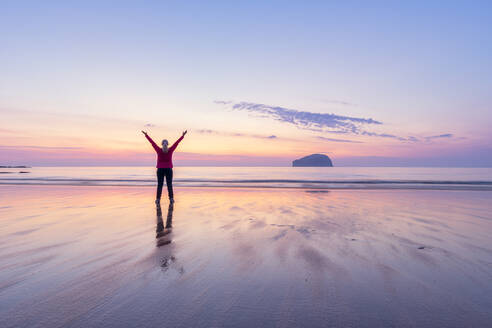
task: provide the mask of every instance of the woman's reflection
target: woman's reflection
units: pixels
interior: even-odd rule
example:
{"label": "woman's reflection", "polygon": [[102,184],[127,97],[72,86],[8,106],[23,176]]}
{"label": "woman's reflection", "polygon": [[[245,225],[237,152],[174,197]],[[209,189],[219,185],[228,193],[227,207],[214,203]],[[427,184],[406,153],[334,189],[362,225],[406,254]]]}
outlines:
{"label": "woman's reflection", "polygon": [[168,208],[166,224],[164,226],[161,207],[158,203],[156,206],[156,215],[157,219],[156,234],[156,259],[159,263],[159,265],[164,272],[171,268],[175,269],[179,274],[184,274],[184,268],[178,266],[177,260],[175,256],[173,255],[174,251],[174,246],[170,245],[165,247],[160,247],[170,244],[172,241],[172,229],[173,211],[174,207],[173,203],[170,203]]}
{"label": "woman's reflection", "polygon": [[156,229],[156,246],[159,247],[171,243],[171,239],[169,234],[170,234],[172,230],[173,208],[173,203],[170,203],[168,209],[167,216],[166,225],[164,226],[162,215],[162,210],[160,204],[156,205],[157,226]]}

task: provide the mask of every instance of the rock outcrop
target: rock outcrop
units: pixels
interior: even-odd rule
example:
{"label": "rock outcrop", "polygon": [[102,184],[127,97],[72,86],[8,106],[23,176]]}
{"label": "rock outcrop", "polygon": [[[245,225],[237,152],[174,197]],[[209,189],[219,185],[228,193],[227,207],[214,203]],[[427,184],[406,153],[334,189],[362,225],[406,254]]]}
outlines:
{"label": "rock outcrop", "polygon": [[333,165],[331,160],[328,156],[321,154],[312,154],[293,161],[292,164],[293,167],[332,167]]}
{"label": "rock outcrop", "polygon": [[0,168],[31,168],[28,166],[0,166]]}

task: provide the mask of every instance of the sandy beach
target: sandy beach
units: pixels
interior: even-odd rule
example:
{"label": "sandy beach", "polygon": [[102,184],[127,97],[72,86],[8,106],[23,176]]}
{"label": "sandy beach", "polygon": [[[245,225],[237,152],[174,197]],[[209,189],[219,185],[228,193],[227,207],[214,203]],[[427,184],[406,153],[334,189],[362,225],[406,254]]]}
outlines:
{"label": "sandy beach", "polygon": [[484,327],[492,323],[492,205],[490,191],[338,190],[334,191],[203,188],[176,188],[176,202],[172,208],[164,201],[159,209],[153,202],[153,187],[9,186],[3,185],[0,192],[0,327],[365,327]]}

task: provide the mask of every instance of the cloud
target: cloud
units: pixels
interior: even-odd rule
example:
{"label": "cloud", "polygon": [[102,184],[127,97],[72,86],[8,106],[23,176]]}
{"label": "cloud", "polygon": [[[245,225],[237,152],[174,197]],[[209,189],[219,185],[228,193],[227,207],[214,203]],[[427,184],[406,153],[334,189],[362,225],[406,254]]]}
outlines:
{"label": "cloud", "polygon": [[16,133],[18,132],[13,130],[0,128],[0,132],[3,133]]}
{"label": "cloud", "polygon": [[370,136],[374,136],[378,137],[395,139],[401,141],[414,141],[417,140],[416,138],[412,137],[412,140],[411,140],[408,138],[406,138],[390,134],[384,133],[377,133],[365,131],[361,131],[360,135]]}
{"label": "cloud", "polygon": [[446,134],[437,135],[426,137],[425,138],[426,141],[430,141],[436,139],[448,138],[452,138],[453,136],[453,134],[448,133]]}
{"label": "cloud", "polygon": [[215,100],[214,103],[223,105],[227,105],[233,103],[230,101],[225,101],[219,100]]}
{"label": "cloud", "polygon": [[230,132],[224,131],[220,131],[208,129],[200,129],[198,130],[194,130],[195,133],[205,134],[226,136],[233,137],[246,137],[264,139],[276,139],[279,138],[275,135],[269,135],[269,136],[253,134],[241,133]]}
{"label": "cloud", "polygon": [[143,126],[145,127],[156,127],[156,125],[149,123],[148,123]]}
{"label": "cloud", "polygon": [[276,106],[247,102],[242,102],[236,103],[216,101],[216,103],[226,104],[231,105],[232,110],[246,111],[265,118],[265,117],[296,126],[297,128],[320,132],[319,131],[339,133],[345,133],[360,134],[362,125],[379,125],[383,123],[370,118],[361,118],[324,113],[317,113],[292,109]]}
{"label": "cloud", "polygon": [[200,130],[195,130],[194,132],[202,134],[216,134],[217,132],[213,130],[207,129],[198,129]]}
{"label": "cloud", "polygon": [[361,141],[349,140],[345,139],[341,139],[331,138],[320,136],[316,136],[316,138],[321,140],[333,142],[351,143],[364,143]]}
{"label": "cloud", "polygon": [[[256,117],[272,119],[281,122],[292,125],[300,129],[308,130],[323,133],[328,133],[350,135],[358,135],[383,138],[392,139],[404,142],[412,142],[416,143],[425,141],[427,142],[436,139],[455,137],[450,133],[418,138],[414,136],[405,137],[387,133],[382,133],[367,131],[363,126],[372,125],[382,125],[382,122],[371,118],[364,118],[324,113],[318,113],[282,107],[249,102],[237,102],[216,100],[215,103],[223,105],[228,105],[233,110],[250,112]],[[338,142],[355,142],[350,140],[321,137],[324,140]],[[351,106],[357,105],[337,100],[330,100],[328,102]]]}
{"label": "cloud", "polygon": [[427,142],[431,141],[435,139],[450,138],[454,137],[454,135],[449,133],[445,134],[438,135],[426,137],[418,138],[414,136],[404,137],[394,135],[390,134],[380,133],[376,133],[364,131],[360,133],[363,135],[369,136],[373,136],[385,138],[390,138],[395,139],[401,141],[416,142],[414,143],[423,142]]}
{"label": "cloud", "polygon": [[344,101],[336,100],[327,100],[324,102],[328,103],[340,105],[346,106],[357,107],[358,105],[356,104]]}
{"label": "cloud", "polygon": [[76,150],[85,149],[82,147],[68,147],[48,146],[36,146],[28,145],[16,146],[4,145],[0,145],[0,148],[5,149],[22,149],[51,150]]}

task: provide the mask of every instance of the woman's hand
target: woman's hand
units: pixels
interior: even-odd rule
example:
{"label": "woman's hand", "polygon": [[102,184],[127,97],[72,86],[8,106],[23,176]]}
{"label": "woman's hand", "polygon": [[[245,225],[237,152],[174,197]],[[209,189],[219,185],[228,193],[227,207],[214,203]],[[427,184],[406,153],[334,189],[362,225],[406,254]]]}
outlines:
{"label": "woman's hand", "polygon": [[182,133],[182,137],[183,137],[187,134],[187,130],[186,130]]}
{"label": "woman's hand", "polygon": [[147,135],[147,132],[142,130],[141,132],[145,135]]}

